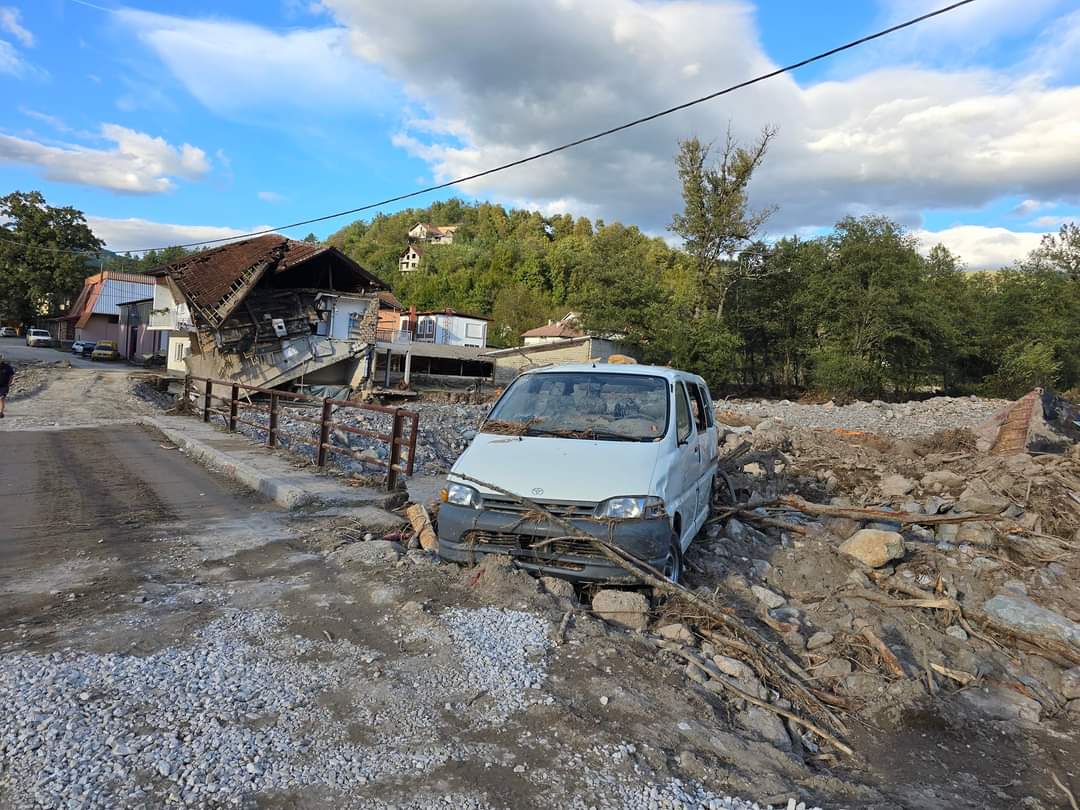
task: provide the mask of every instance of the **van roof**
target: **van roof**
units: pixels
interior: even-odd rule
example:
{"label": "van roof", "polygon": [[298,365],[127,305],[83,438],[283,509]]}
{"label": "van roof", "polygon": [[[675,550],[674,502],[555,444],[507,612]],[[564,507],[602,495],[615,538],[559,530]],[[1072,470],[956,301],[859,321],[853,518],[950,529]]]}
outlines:
{"label": "van roof", "polygon": [[697,375],[684,371],[665,366],[661,366],[634,364],[612,364],[601,362],[593,363],[578,363],[547,366],[522,372],[525,374],[539,374],[565,372],[582,372],[624,374],[630,374],[644,376],[658,376],[671,381],[679,379],[690,379],[704,383],[703,379]]}

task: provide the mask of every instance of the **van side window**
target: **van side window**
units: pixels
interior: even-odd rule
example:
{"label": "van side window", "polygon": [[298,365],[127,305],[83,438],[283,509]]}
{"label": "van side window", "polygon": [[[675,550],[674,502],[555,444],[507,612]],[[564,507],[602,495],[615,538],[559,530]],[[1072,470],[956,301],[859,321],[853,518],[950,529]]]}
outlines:
{"label": "van side window", "polygon": [[706,414],[708,410],[699,387],[696,383],[688,383],[687,386],[690,393],[690,402],[695,424],[698,432],[704,432],[708,427],[707,415]]}
{"label": "van side window", "polygon": [[714,413],[709,392],[707,388],[704,384],[698,384],[697,387],[701,400],[706,420],[707,427],[713,427],[715,423]]}
{"label": "van side window", "polygon": [[677,438],[680,443],[686,442],[690,437],[692,430],[690,407],[685,387],[682,382],[676,382],[676,416]]}

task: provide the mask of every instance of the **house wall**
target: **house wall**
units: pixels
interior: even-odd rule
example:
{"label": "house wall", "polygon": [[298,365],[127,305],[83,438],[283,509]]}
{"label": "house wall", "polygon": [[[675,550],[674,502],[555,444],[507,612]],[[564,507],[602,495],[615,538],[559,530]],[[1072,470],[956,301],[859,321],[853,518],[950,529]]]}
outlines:
{"label": "house wall", "polygon": [[[438,344],[486,348],[487,322],[479,319],[468,318],[457,315],[432,314],[430,315],[419,315],[417,319],[417,330],[415,339],[420,342],[433,342]],[[424,329],[425,322],[434,324],[434,336],[432,340],[432,332]],[[403,329],[407,324],[409,315],[403,314],[400,319]]]}
{"label": "house wall", "polygon": [[111,322],[109,316],[95,314],[90,316],[85,326],[81,328],[76,328],[75,340],[110,341],[119,341],[119,325],[114,317]]}
{"label": "house wall", "polygon": [[330,332],[331,337],[342,340],[361,339],[368,339],[365,328],[367,322],[371,320],[369,316],[369,310],[375,307],[376,311],[374,317],[377,323],[379,318],[377,301],[369,298],[360,298],[338,297],[334,307]]}
{"label": "house wall", "polygon": [[495,378],[497,382],[505,383],[522,371],[532,367],[604,360],[614,354],[627,354],[626,349],[616,342],[600,338],[591,338],[583,341],[564,341],[569,345],[559,346],[548,344],[541,350],[528,350],[524,348],[521,352],[493,358],[495,363]]}
{"label": "house wall", "polygon": [[178,291],[174,291],[168,283],[159,283],[154,286],[153,301],[148,328],[152,330],[175,331],[195,331],[189,308]]}
{"label": "house wall", "polygon": [[191,337],[186,333],[173,332],[168,335],[167,360],[167,368],[169,372],[185,375],[189,372],[185,359],[191,351]]}
{"label": "house wall", "polygon": [[115,315],[119,314],[119,305],[123,302],[152,297],[156,284],[153,279],[148,277],[146,282],[138,282],[108,278],[103,281],[92,311],[94,314]]}

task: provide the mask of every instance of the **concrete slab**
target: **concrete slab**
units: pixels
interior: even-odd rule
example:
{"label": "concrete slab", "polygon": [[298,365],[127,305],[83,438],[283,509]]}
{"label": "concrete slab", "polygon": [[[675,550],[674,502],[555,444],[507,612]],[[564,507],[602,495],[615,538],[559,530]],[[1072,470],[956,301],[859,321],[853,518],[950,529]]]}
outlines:
{"label": "concrete slab", "polygon": [[194,460],[264,495],[288,510],[315,505],[346,507],[372,505],[387,508],[400,501],[400,496],[370,488],[344,486],[335,479],[294,467],[289,458],[260,445],[241,435],[228,432],[189,416],[155,416],[143,418],[143,422],[156,428]]}

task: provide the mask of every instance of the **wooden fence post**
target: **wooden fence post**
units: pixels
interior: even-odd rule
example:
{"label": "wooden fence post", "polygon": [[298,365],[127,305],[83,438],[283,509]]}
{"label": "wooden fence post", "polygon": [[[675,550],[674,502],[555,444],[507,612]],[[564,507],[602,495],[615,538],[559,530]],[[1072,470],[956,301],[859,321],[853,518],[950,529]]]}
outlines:
{"label": "wooden fence post", "polygon": [[229,432],[236,432],[239,392],[239,386],[233,383],[231,390],[229,418]]}
{"label": "wooden fence post", "polygon": [[278,397],[276,393],[271,393],[270,406],[268,440],[268,446],[272,448],[276,447],[277,441],[278,409]]}
{"label": "wooden fence post", "polygon": [[207,379],[205,383],[205,390],[203,408],[203,421],[208,423],[210,419],[210,412],[212,396],[212,380]]}
{"label": "wooden fence post", "polygon": [[395,409],[393,416],[393,424],[392,428],[387,477],[387,489],[392,492],[396,486],[401,454],[400,445],[402,434],[402,429],[403,417],[400,409]]}
{"label": "wooden fence post", "polygon": [[330,434],[331,400],[328,398],[324,398],[320,427],[320,436],[317,451],[317,464],[320,468],[325,466],[327,449],[326,446],[329,442]]}

